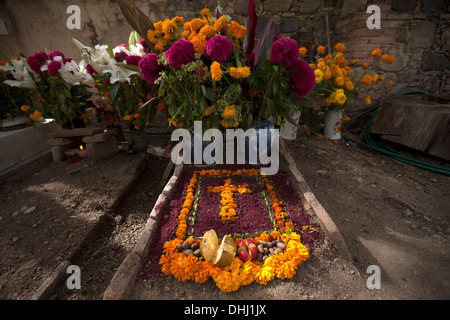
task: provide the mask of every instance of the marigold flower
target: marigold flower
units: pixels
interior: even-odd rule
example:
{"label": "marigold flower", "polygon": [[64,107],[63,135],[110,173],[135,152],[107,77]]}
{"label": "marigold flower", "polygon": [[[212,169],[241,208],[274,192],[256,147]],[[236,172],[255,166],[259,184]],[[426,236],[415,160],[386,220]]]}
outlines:
{"label": "marigold flower", "polygon": [[214,61],[211,66],[210,72],[211,70],[211,76],[212,80],[216,81],[220,81],[220,80],[222,76],[222,72],[220,67],[220,63]]}
{"label": "marigold flower", "polygon": [[338,43],[335,45],[335,49],[339,52],[342,52],[346,50],[347,48],[342,43]]}
{"label": "marigold flower", "polygon": [[325,50],[325,47],[320,45],[320,46],[317,47],[317,53],[319,54],[323,54]]}
{"label": "marigold flower", "polygon": [[366,96],[363,101],[365,103],[363,104],[370,105],[371,101],[371,97],[370,96]]}
{"label": "marigold flower", "polygon": [[131,115],[127,115],[122,118],[127,121],[132,120],[133,116]]}
{"label": "marigold flower", "polygon": [[248,77],[251,73],[250,67],[246,66],[242,67],[235,68],[237,67],[231,67],[229,68],[229,72],[230,76],[236,79],[239,79]]}
{"label": "marigold flower", "polygon": [[247,28],[232,20],[230,24],[228,24],[228,31],[231,36],[238,40],[240,40],[244,38],[247,33]]}
{"label": "marigold flower", "polygon": [[208,105],[205,109],[204,115],[207,117],[208,116],[212,114],[213,112],[209,106]]}
{"label": "marigold flower", "polygon": [[305,47],[301,47],[300,49],[299,47],[299,55],[302,56],[306,55],[307,53],[307,49]]}
{"label": "marigold flower", "polygon": [[382,55],[381,60],[387,62],[389,64],[391,64],[395,62],[395,56],[391,55]]}
{"label": "marigold flower", "polygon": [[200,29],[199,34],[203,36],[207,39],[208,39],[215,35],[216,31],[214,27],[207,24]]}
{"label": "marigold flower", "polygon": [[354,88],[354,86],[351,80],[346,80],[344,85],[345,87],[348,91],[352,91]]}
{"label": "marigold flower", "polygon": [[335,84],[339,86],[344,86],[344,79],[342,77],[338,77],[336,78],[335,79]]}
{"label": "marigold flower", "polygon": [[363,63],[362,68],[364,69],[368,69],[369,65],[368,67],[368,63]]}
{"label": "marigold flower", "polygon": [[29,111],[30,107],[27,105],[22,105],[21,108],[21,110],[25,112]]}
{"label": "marigold flower", "polygon": [[41,117],[42,115],[42,113],[36,110],[37,111],[35,111],[29,116],[31,120],[32,119],[34,121]]}
{"label": "marigold flower", "polygon": [[379,48],[377,48],[373,50],[371,54],[372,54],[372,56],[376,59],[380,57],[381,57],[382,53],[381,54],[381,49]]}
{"label": "marigold flower", "polygon": [[369,75],[364,75],[362,78],[362,82],[366,84],[371,84],[372,82],[372,77]]}

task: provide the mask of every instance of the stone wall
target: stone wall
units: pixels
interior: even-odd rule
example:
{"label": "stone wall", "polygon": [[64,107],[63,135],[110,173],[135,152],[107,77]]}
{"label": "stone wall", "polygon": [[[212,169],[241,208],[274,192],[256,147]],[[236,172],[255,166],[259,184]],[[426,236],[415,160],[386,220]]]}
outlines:
{"label": "stone wall", "polygon": [[[258,16],[257,34],[261,32],[271,16],[275,29],[281,35],[296,39],[299,43],[312,49],[318,45],[327,45],[327,31],[332,46],[338,41],[345,43],[348,48],[347,55],[349,59],[369,60],[372,49],[377,47],[396,56],[396,62],[379,71],[386,71],[395,84],[380,93],[391,94],[401,89],[415,87],[431,93],[450,92],[449,62],[450,36],[450,6],[443,0],[254,0]],[[59,50],[75,58],[81,57],[79,52],[70,39],[75,38],[86,44],[103,44],[110,42],[113,46],[127,42],[131,28],[124,19],[115,0],[65,0],[61,1],[49,0],[0,0],[0,18],[4,23],[5,28],[0,27],[0,50],[11,56],[21,53],[27,56],[44,49]],[[199,16],[200,10],[205,7],[213,9],[217,6],[217,1],[213,0],[198,1],[194,0],[133,0],[137,5],[154,22],[177,15],[190,19]],[[246,22],[248,0],[222,1],[225,12],[241,23]],[[369,16],[365,9],[373,3],[381,8],[381,30],[369,30],[365,24]],[[78,5],[81,10],[81,30],[69,30],[66,26],[67,18],[71,15],[66,12],[68,5]]]}

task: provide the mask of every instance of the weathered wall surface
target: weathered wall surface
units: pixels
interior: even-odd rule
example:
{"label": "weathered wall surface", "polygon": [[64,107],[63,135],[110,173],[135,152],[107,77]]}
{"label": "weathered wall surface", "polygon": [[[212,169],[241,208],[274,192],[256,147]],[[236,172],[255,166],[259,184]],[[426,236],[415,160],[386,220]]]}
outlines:
{"label": "weathered wall surface", "polygon": [[[409,87],[416,87],[431,93],[450,92],[449,62],[450,58],[450,7],[447,1],[440,0],[254,0],[259,18],[257,32],[261,32],[271,16],[276,29],[281,36],[289,36],[313,48],[320,44],[327,45],[327,24],[332,45],[338,41],[346,43],[348,60],[352,59],[369,60],[371,51],[377,47],[396,56],[396,62],[384,70],[396,83],[380,93],[387,94]],[[128,41],[129,34],[132,29],[124,19],[115,0],[0,0],[0,18],[4,23],[7,34],[0,34],[0,50],[11,56],[17,56],[20,52],[27,56],[47,48],[51,50],[60,50],[67,55],[78,59],[81,55],[71,41],[73,37],[86,44],[105,44],[109,42],[114,46]],[[200,16],[200,10],[205,7],[213,9],[217,6],[217,1],[211,0],[135,0],[136,5],[154,22],[178,15],[189,19]],[[241,23],[246,21],[248,0],[222,1],[225,12]],[[373,3],[381,8],[381,30],[369,30],[365,24],[369,16],[365,9]],[[69,30],[66,25],[67,20],[70,15],[66,12],[69,5],[78,5],[81,10],[81,30]]]}

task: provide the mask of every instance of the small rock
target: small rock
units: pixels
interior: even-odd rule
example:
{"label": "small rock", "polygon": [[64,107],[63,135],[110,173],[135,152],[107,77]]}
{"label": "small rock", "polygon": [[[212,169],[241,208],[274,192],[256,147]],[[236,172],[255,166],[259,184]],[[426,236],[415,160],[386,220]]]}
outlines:
{"label": "small rock", "polygon": [[120,215],[118,215],[114,217],[114,219],[117,225],[119,225],[123,223],[123,217]]}
{"label": "small rock", "polygon": [[36,207],[34,206],[29,208],[28,208],[22,213],[27,214],[29,214],[35,211],[36,209]]}
{"label": "small rock", "polygon": [[12,218],[14,218],[18,215],[18,211],[16,211],[12,214]]}
{"label": "small rock", "polygon": [[18,236],[14,236],[12,239],[13,243],[18,241],[19,239],[19,237]]}
{"label": "small rock", "polygon": [[21,206],[20,213],[24,213],[28,208],[29,207],[23,206],[22,208]]}

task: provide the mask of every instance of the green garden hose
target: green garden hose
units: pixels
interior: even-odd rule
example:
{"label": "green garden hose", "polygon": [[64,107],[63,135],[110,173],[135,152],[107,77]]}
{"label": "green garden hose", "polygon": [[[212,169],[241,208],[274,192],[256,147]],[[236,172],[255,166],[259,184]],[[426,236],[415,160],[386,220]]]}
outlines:
{"label": "green garden hose", "polygon": [[[389,147],[374,139],[370,132],[373,121],[377,113],[379,106],[379,102],[378,104],[366,111],[347,121],[343,122],[344,125],[355,120],[368,113],[373,112],[366,124],[364,130],[364,137],[365,143],[343,136],[343,139],[353,142],[385,155],[395,160],[417,167],[442,174],[450,175],[450,168],[417,159],[413,157],[400,152]],[[393,96],[398,96],[408,94],[424,94],[427,92],[415,89],[407,89],[398,92]]]}

